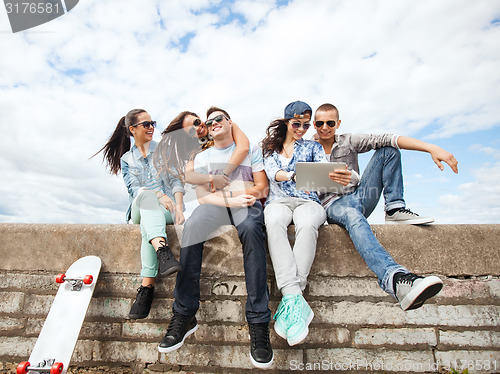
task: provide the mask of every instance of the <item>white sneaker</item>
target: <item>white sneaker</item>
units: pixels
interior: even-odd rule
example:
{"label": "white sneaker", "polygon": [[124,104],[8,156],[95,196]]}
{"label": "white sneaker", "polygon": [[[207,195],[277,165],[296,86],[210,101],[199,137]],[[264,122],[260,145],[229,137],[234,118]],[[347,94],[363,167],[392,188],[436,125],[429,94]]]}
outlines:
{"label": "white sneaker", "polygon": [[385,224],[412,224],[416,225],[423,224],[428,224],[434,222],[434,219],[430,217],[424,217],[417,214],[406,208],[401,208],[392,215],[385,214]]}
{"label": "white sneaker", "polygon": [[443,283],[439,277],[435,276],[422,277],[412,273],[395,273],[393,281],[393,286],[396,297],[403,311],[416,309],[422,306],[426,300],[434,296],[442,290]]}

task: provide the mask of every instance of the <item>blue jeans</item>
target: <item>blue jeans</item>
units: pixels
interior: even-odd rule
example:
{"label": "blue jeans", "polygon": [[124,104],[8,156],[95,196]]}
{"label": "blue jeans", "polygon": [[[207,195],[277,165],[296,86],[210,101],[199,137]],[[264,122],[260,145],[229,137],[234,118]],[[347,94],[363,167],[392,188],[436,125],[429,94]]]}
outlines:
{"label": "blue jeans", "polygon": [[399,150],[391,147],[377,149],[372,157],[363,174],[359,185],[356,191],[343,196],[332,203],[326,210],[328,222],[338,224],[347,230],[355,247],[370,269],[376,274],[379,284],[384,291],[394,296],[394,292],[392,283],[393,275],[397,272],[409,272],[405,268],[395,262],[391,256],[375,237],[366,218],[373,212],[383,191],[385,202],[385,210],[405,207],[403,196],[403,185],[401,159]]}
{"label": "blue jeans", "polygon": [[269,292],[267,284],[267,262],[265,242],[263,207],[258,200],[254,205],[248,208],[228,208],[205,204],[198,206],[186,222],[184,227],[180,255],[180,262],[183,268],[177,275],[176,285],[174,291],[174,299],[173,307],[178,313],[188,316],[195,315],[199,307],[200,291],[200,279],[203,249],[204,242],[210,238],[212,233],[223,225],[235,225],[242,245],[246,287],[247,291],[246,312],[246,318],[249,323],[268,323],[271,319],[271,313],[268,306],[269,298]]}

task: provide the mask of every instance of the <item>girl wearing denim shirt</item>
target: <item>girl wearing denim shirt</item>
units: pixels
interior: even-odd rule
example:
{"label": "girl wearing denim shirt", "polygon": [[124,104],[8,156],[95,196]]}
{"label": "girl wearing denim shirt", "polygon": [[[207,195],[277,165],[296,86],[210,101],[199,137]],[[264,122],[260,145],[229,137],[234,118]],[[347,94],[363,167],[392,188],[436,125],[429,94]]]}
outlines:
{"label": "girl wearing denim shirt", "polygon": [[[156,122],[151,120],[150,116],[144,109],[134,109],[121,118],[107,143],[99,152],[104,151],[104,156],[111,173],[116,175],[122,171],[124,181],[129,193],[129,206],[126,217],[126,222],[130,220],[135,224],[140,224],[142,240],[141,249],[142,272],[143,280],[129,314],[129,318],[134,319],[146,318],[149,313],[153,299],[155,278],[158,272],[162,275],[169,275],[181,270],[180,264],[174,257],[167,243],[166,224],[180,224],[184,223],[183,206],[183,199],[184,189],[181,180],[166,172],[158,173],[153,164],[153,154],[157,146],[156,142],[152,140]],[[134,138],[134,144],[131,149],[130,137]]]}
{"label": "girl wearing denim shirt", "polygon": [[[298,101],[290,104],[285,108],[284,118],[272,122],[266,131],[266,136],[262,142],[265,170],[270,182],[270,191],[264,211],[265,222],[268,240],[268,246],[275,273],[276,283],[283,296],[274,317],[276,321],[274,327],[277,334],[288,341],[289,345],[300,344],[308,335],[308,326],[314,314],[302,295],[307,283],[307,278],[314,259],[319,227],[326,221],[326,215],[315,192],[297,191],[295,187],[295,167],[297,162],[326,162],[324,150],[318,142],[301,139],[310,126],[312,110],[308,104]],[[295,226],[296,238],[293,249],[288,241],[287,227],[293,221]]]}

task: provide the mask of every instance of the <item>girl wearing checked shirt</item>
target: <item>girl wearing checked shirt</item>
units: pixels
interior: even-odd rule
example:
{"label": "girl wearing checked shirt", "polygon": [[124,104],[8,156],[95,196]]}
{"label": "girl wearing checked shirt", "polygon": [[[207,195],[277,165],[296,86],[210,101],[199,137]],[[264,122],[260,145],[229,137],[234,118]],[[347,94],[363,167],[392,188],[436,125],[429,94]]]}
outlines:
{"label": "girl wearing checked shirt", "polygon": [[[142,272],[143,280],[129,314],[129,318],[134,319],[146,318],[149,313],[153,298],[155,278],[157,274],[164,275],[169,275],[181,270],[181,265],[174,257],[168,245],[165,228],[166,224],[180,224],[184,223],[183,206],[183,199],[184,189],[181,180],[166,172],[158,173],[153,164],[153,154],[157,146],[156,142],[152,140],[156,122],[151,120],[151,116],[144,109],[133,109],[121,118],[107,143],[98,153],[103,151],[103,157],[106,161],[111,173],[116,175],[122,172],[124,181],[129,193],[130,204],[126,216],[126,221],[132,220],[135,224],[140,223],[142,239],[141,250]],[[131,142],[130,137],[134,137],[134,144],[131,149]]]}
{"label": "girl wearing checked shirt", "polygon": [[[295,167],[297,162],[327,162],[322,145],[316,142],[302,139],[310,125],[312,110],[308,104],[297,100],[285,107],[284,118],[273,121],[266,130],[266,136],[262,142],[265,171],[270,182],[270,191],[264,211],[269,250],[275,273],[277,285],[283,296],[274,317],[275,321],[274,327],[277,334],[288,341],[289,345],[300,344],[308,335],[308,327],[314,314],[302,295],[307,283],[307,278],[315,256],[318,233],[318,228],[326,221],[326,215],[315,192],[297,191],[295,187]],[[296,238],[293,249],[288,241],[287,226],[293,222],[295,226]]]}

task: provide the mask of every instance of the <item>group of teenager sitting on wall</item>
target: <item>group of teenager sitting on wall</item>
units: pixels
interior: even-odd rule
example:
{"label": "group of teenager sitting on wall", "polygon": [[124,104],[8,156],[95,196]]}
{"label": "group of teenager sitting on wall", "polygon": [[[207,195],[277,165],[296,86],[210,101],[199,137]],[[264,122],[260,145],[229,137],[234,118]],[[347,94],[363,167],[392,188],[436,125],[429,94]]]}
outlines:
{"label": "group of teenager sitting on wall", "polygon": [[[236,227],[242,246],[247,294],[246,313],[250,336],[250,360],[256,368],[270,368],[274,358],[269,336],[269,324],[273,318],[275,332],[292,346],[304,342],[315,313],[302,296],[315,255],[319,227],[326,223],[339,225],[347,230],[357,251],[377,277],[381,288],[396,299],[404,311],[418,308],[442,289],[443,284],[439,276],[418,276],[396,262],[375,237],[367,220],[383,193],[386,224],[427,224],[433,222],[433,218],[420,216],[407,208],[404,200],[402,168],[400,149],[428,152],[441,171],[445,162],[458,174],[457,161],[451,153],[435,145],[412,138],[393,134],[336,134],[341,124],[338,108],[331,104],[322,104],[314,112],[306,102],[296,101],[286,106],[283,117],[270,123],[260,144],[253,146],[225,109],[209,107],[204,121],[195,113],[186,111],[179,114],[162,133],[160,143],[153,140],[156,123],[145,109],[134,109],[121,118],[108,142],[101,150],[112,174],[122,173],[129,195],[130,202],[125,219],[141,226],[141,242],[142,282],[129,314],[130,319],[147,318],[151,307],[156,276],[177,274],[172,315],[166,334],[158,346],[159,352],[168,353],[181,348],[185,339],[198,328],[196,317],[200,302],[200,277],[204,243],[220,225],[232,225]],[[296,188],[296,162],[345,162],[345,168],[329,171],[329,178],[343,187],[336,192],[301,191]],[[269,292],[267,284],[266,247],[269,251],[277,286],[283,296],[273,316],[269,307]],[[170,252],[166,230],[166,224],[184,224],[179,261]],[[187,184],[194,186],[199,204],[186,221],[184,198]],[[375,151],[363,173],[359,170],[358,153]],[[295,241],[293,247],[288,242],[287,228],[292,222],[295,226]],[[317,130],[312,140],[303,139],[311,125]]]}

